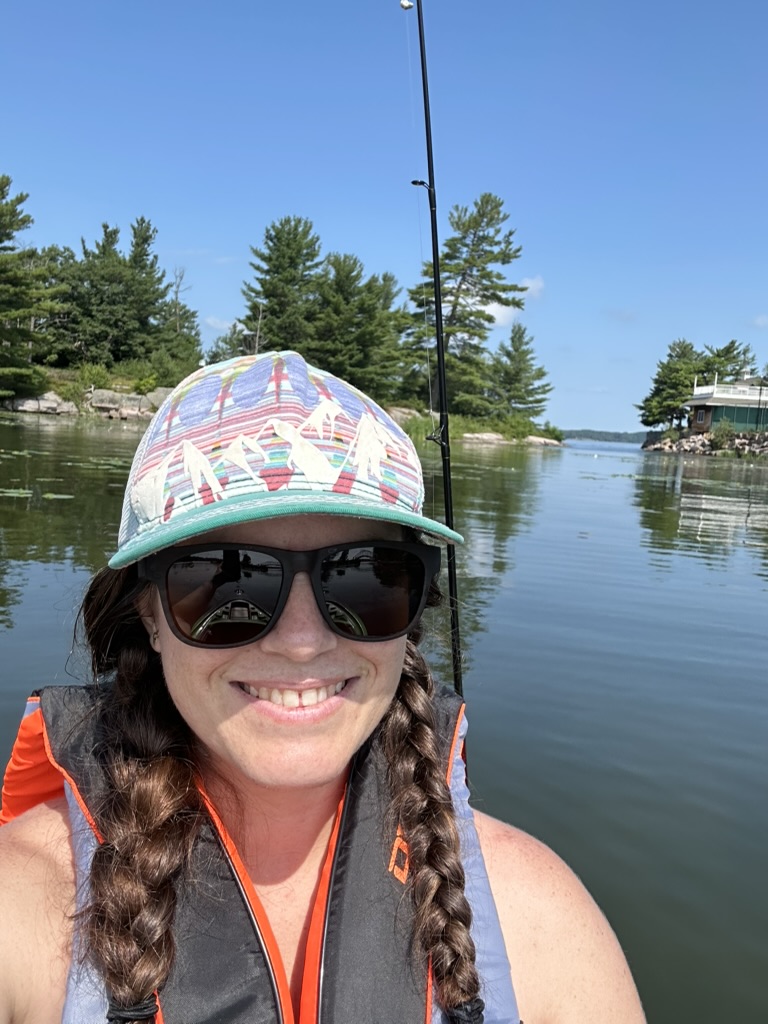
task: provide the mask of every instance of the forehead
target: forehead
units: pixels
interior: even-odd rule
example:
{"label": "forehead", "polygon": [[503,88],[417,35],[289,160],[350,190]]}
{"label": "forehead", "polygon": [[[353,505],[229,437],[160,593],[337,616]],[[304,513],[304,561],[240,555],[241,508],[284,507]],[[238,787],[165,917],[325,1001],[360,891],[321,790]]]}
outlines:
{"label": "forehead", "polygon": [[257,545],[293,550],[312,549],[348,542],[374,540],[404,540],[404,529],[396,524],[357,517],[307,514],[281,517],[265,521],[248,522],[230,525],[195,538],[194,543],[212,542]]}

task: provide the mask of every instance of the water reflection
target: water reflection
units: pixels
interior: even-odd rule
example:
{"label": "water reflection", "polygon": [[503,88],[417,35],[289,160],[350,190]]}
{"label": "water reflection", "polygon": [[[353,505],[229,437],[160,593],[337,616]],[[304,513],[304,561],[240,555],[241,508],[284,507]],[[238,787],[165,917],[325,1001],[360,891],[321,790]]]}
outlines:
{"label": "water reflection", "polygon": [[768,468],[762,464],[737,460],[690,459],[648,455],[644,461],[644,472],[636,477],[633,503],[639,510],[640,524],[645,532],[642,543],[653,551],[663,553],[678,551],[695,555],[713,569],[725,569],[732,560],[735,552],[747,549],[760,560],[759,575],[765,576],[768,563]]}
{"label": "water reflection", "polygon": [[[513,570],[511,538],[531,528],[537,512],[540,473],[543,459],[559,456],[560,452],[540,451],[511,445],[493,446],[456,445],[452,453],[452,477],[456,529],[465,536],[465,544],[457,547],[457,572],[459,579],[460,621],[463,659],[467,668],[471,667],[473,646],[487,629],[487,611],[494,603],[503,579]],[[438,615],[425,648],[440,678],[448,680],[452,677],[447,611]],[[424,446],[419,451],[425,466],[426,513],[442,519],[443,513],[442,478],[438,452]]]}
{"label": "water reflection", "polygon": [[22,576],[24,563],[52,564],[61,563],[91,571],[104,564],[105,559],[115,548],[125,478],[140,431],[122,425],[65,423],[32,417],[20,427],[17,421],[0,420],[0,624],[11,625],[11,609],[20,599],[23,588],[14,581]]}

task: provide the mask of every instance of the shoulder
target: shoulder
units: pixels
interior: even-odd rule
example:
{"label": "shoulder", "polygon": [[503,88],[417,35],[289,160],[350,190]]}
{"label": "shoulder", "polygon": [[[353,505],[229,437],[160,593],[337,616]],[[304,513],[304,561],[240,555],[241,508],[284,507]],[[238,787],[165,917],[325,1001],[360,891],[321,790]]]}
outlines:
{"label": "shoulder", "polygon": [[522,1018],[528,1024],[573,1024],[589,1019],[593,1024],[643,1024],[645,1019],[626,959],[608,922],[578,877],[551,849],[528,834],[476,811],[476,826],[502,928]]}
{"label": "shoulder", "polygon": [[21,1024],[25,1022],[60,1018],[68,966],[75,883],[66,802],[62,799],[43,803],[0,828],[0,1024]]}

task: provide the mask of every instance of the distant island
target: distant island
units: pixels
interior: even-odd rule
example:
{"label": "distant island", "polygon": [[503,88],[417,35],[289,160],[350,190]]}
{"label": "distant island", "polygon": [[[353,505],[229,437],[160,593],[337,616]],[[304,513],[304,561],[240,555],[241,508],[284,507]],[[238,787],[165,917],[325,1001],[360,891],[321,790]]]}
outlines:
{"label": "distant island", "polygon": [[591,440],[613,442],[634,443],[641,444],[647,439],[648,431],[626,432],[621,432],[603,431],[584,429],[578,429],[576,430],[563,430],[564,440]]}

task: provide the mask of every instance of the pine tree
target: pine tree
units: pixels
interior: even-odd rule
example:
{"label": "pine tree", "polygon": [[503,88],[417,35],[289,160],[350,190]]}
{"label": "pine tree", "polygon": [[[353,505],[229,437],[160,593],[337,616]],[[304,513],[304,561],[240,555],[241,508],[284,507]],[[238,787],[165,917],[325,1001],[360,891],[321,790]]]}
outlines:
{"label": "pine tree", "polygon": [[165,281],[165,272],[159,268],[157,254],[152,251],[158,231],[145,217],[138,217],[131,226],[131,245],[126,261],[129,274],[129,286],[128,299],[131,309],[131,316],[136,329],[132,335],[123,339],[122,344],[113,345],[113,355],[116,361],[133,358],[145,358],[151,355],[163,341],[161,323],[163,308],[172,285]]}
{"label": "pine tree", "polygon": [[[514,231],[503,227],[509,216],[504,210],[502,198],[484,192],[471,206],[454,206],[449,215],[449,223],[454,233],[445,242],[440,256],[443,323],[450,411],[478,416],[487,415],[491,407],[486,393],[490,363],[484,346],[495,321],[491,306],[522,308],[524,287],[508,282],[499,268],[507,266],[521,254],[521,247],[513,245]],[[434,269],[431,261],[424,264],[422,281],[408,292],[414,308],[410,330],[403,347],[405,393],[420,390],[422,402],[429,398],[425,351],[431,348],[434,335]]]}
{"label": "pine tree", "polygon": [[684,403],[692,394],[695,379],[702,364],[703,354],[685,339],[678,339],[670,344],[666,358],[658,362],[651,390],[644,400],[636,407],[640,412],[640,422],[650,428],[666,424],[671,428],[677,423],[680,428],[687,419],[688,411]]}
{"label": "pine tree", "polygon": [[501,343],[491,362],[491,393],[494,401],[504,413],[519,414],[531,420],[540,417],[544,411],[553,385],[546,380],[546,369],[536,364],[532,341],[523,325],[517,322],[512,326],[509,345]]}
{"label": "pine tree", "polygon": [[150,361],[157,376],[158,384],[162,386],[173,386],[199,366],[202,355],[202,348],[198,316],[181,298],[182,293],[189,289],[183,285],[185,274],[184,268],[175,268],[169,297],[160,303],[156,319],[157,332],[152,338],[152,350]]}
{"label": "pine tree", "polygon": [[357,257],[347,254],[331,253],[326,259],[318,276],[312,340],[304,352],[309,361],[343,378],[380,401],[390,400],[394,392],[399,361],[398,339],[404,316],[403,311],[391,309],[399,290],[392,274],[374,275],[364,280],[364,266]]}
{"label": "pine tree", "polygon": [[29,196],[25,192],[10,197],[12,179],[6,175],[0,175],[0,364],[12,365],[31,361],[35,354],[39,328],[47,318],[55,313],[58,304],[55,295],[46,293],[45,284],[47,273],[34,249],[21,247],[15,236],[32,226],[33,218],[21,209]]}
{"label": "pine tree", "polygon": [[254,283],[244,282],[242,292],[247,304],[247,312],[242,321],[248,331],[255,336],[256,351],[282,349],[292,349],[306,356],[314,337],[315,303],[318,271],[321,265],[319,236],[314,233],[311,221],[297,216],[287,216],[269,225],[265,232],[262,248],[250,247],[255,260],[249,264],[255,275]]}

